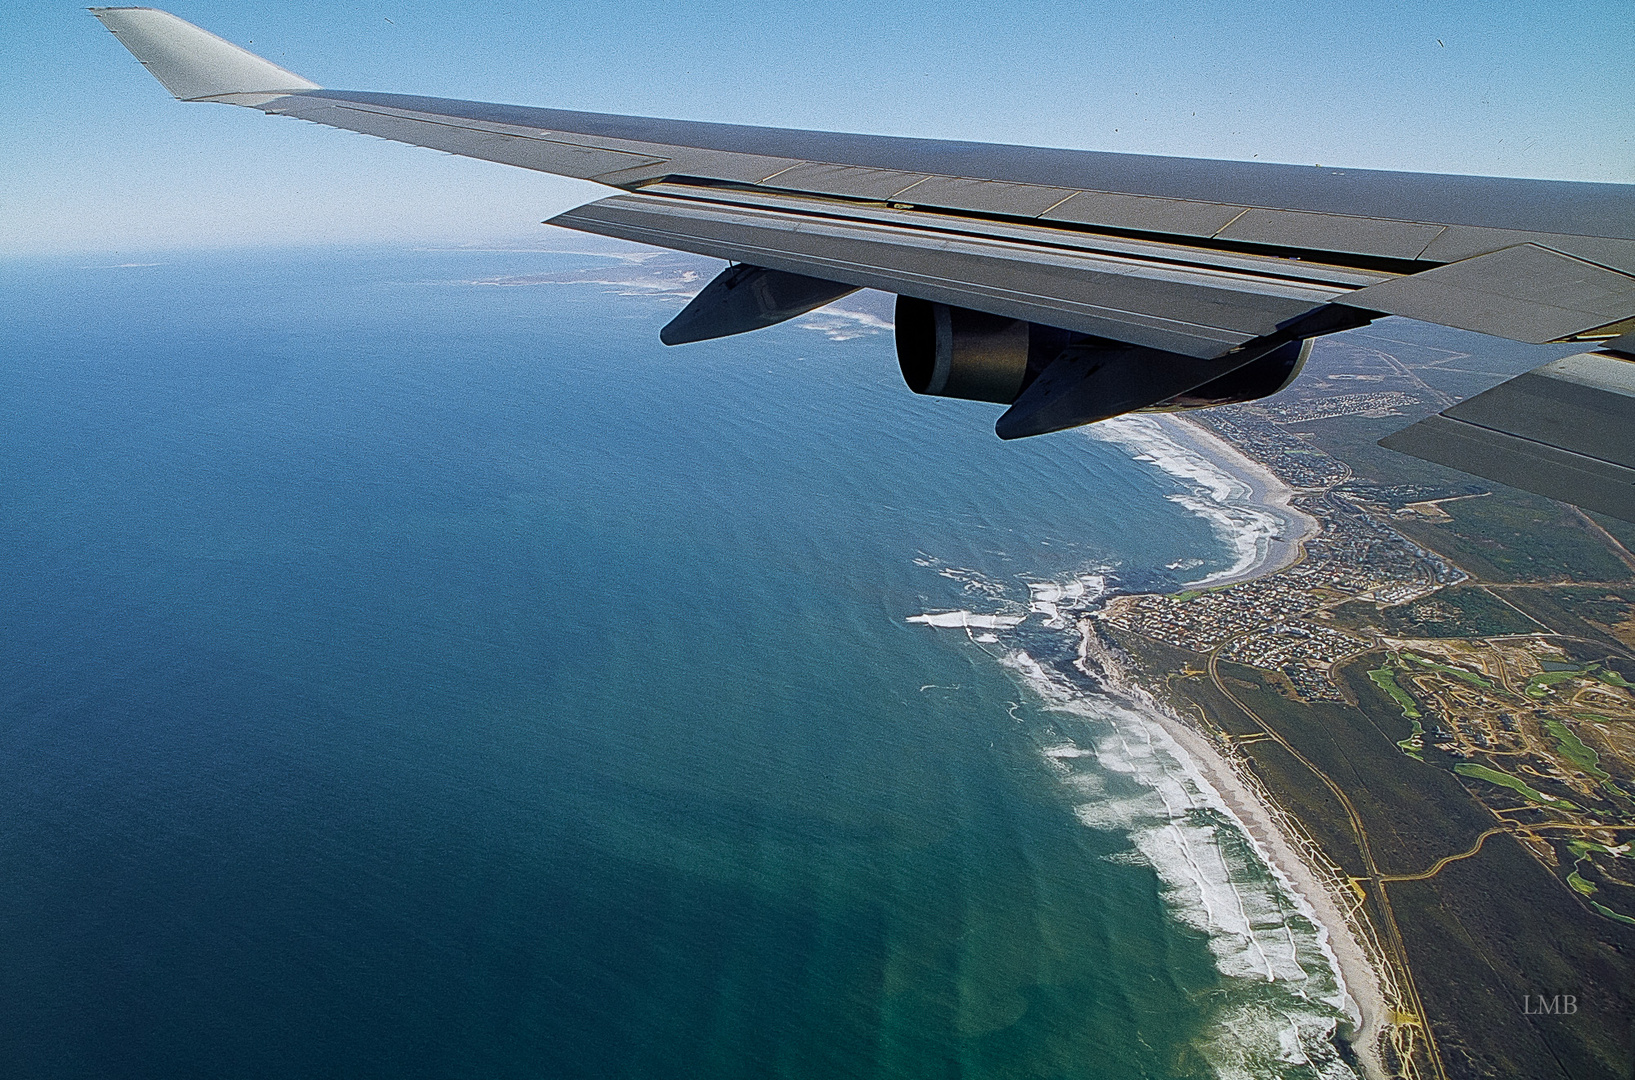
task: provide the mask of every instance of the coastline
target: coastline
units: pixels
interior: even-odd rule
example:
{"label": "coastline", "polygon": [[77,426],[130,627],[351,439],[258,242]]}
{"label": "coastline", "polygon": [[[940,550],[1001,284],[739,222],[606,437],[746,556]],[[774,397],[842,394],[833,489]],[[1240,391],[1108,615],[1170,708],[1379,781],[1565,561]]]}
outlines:
{"label": "coastline", "polygon": [[1205,784],[1218,795],[1259,856],[1290,893],[1305,904],[1305,913],[1325,934],[1327,949],[1338,971],[1354,1026],[1346,1039],[1358,1059],[1367,1080],[1385,1080],[1389,1075],[1379,1048],[1391,1009],[1384,989],[1387,981],[1345,911],[1349,905],[1340,883],[1305,853],[1305,849],[1289,832],[1256,783],[1245,776],[1214,739],[1157,699],[1104,643],[1091,616],[1080,618],[1080,671],[1097,679],[1110,693],[1125,698],[1154,720],[1174,741]]}
{"label": "coastline", "polygon": [[[1138,675],[1107,648],[1091,616],[1079,619],[1081,671],[1099,679],[1109,691],[1132,702],[1156,721],[1184,752],[1204,782],[1217,793],[1267,866],[1308,909],[1308,916],[1321,928],[1343,985],[1355,1023],[1347,1038],[1368,1080],[1382,1080],[1389,1075],[1380,1048],[1391,1011],[1385,990],[1390,978],[1371,955],[1347,912],[1354,906],[1338,881],[1309,854],[1256,783],[1247,777],[1211,735],[1161,702],[1141,682]],[[1194,420],[1170,413],[1152,417],[1166,438],[1202,458],[1243,486],[1241,491],[1211,493],[1223,502],[1236,502],[1272,515],[1283,526],[1276,532],[1255,531],[1240,540],[1254,542],[1253,556],[1188,586],[1222,587],[1273,574],[1295,564],[1303,555],[1304,542],[1321,531],[1317,520],[1292,506],[1293,489],[1263,465]],[[1149,452],[1138,455],[1177,475],[1186,475]],[[1136,440],[1117,438],[1129,446]]]}
{"label": "coastline", "polygon": [[[1256,886],[1234,875],[1197,814],[1224,819],[1287,905],[1306,922],[1332,984],[1332,996],[1307,999],[1326,1002],[1339,1020],[1324,1038],[1345,1048],[1348,1069],[1368,1080],[1387,1080],[1385,1040],[1393,1014],[1396,976],[1380,954],[1371,925],[1355,919],[1357,905],[1346,880],[1211,729],[1165,703],[1156,685],[1125,656],[1115,636],[1103,632],[1097,615],[1106,598],[1104,570],[1065,582],[1028,582],[1032,610],[981,615],[965,609],[908,616],[907,622],[960,630],[985,651],[1010,631],[1030,627],[1071,638],[1044,666],[1025,648],[1005,646],[993,655],[1033,687],[1048,709],[1081,714],[1114,730],[1092,750],[1070,740],[1042,748],[1055,770],[1067,770],[1072,759],[1093,755],[1104,769],[1131,775],[1147,772],[1142,784],[1161,795],[1150,810],[1166,821],[1164,842],[1153,848],[1154,829],[1137,824],[1141,810],[1097,800],[1077,808],[1084,824],[1149,834],[1142,852],[1184,909],[1177,917],[1210,934],[1221,973],[1293,984],[1296,997],[1306,997],[1293,934],[1286,939],[1293,952],[1271,958],[1244,907]],[[1292,505],[1296,492],[1267,467],[1193,420],[1169,414],[1118,417],[1095,426],[1089,437],[1118,445],[1137,461],[1169,474],[1181,488],[1167,498],[1208,523],[1229,554],[1230,563],[1174,589],[1220,588],[1277,573],[1303,559],[1306,542],[1322,531],[1319,521]],[[1299,1022],[1285,1013],[1292,1045],[1300,1045]],[[1085,697],[1081,676],[1090,678],[1097,691]],[[1201,563],[1190,560],[1167,569],[1183,570]]]}
{"label": "coastline", "polygon": [[1180,414],[1159,414],[1155,419],[1175,441],[1199,454],[1244,485],[1248,490],[1242,501],[1273,514],[1284,523],[1284,528],[1258,545],[1257,558],[1250,565],[1209,576],[1188,584],[1221,587],[1276,573],[1296,563],[1303,555],[1303,545],[1321,530],[1316,518],[1292,506],[1294,490],[1265,466],[1197,421]]}

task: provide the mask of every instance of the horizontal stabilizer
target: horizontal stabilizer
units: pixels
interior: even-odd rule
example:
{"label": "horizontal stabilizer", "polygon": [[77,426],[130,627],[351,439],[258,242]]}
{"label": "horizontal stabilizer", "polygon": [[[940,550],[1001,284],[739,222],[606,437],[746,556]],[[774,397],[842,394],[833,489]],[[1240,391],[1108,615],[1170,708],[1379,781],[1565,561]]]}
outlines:
{"label": "horizontal stabilizer", "polygon": [[294,92],[319,89],[318,85],[162,10],[139,7],[110,7],[89,9],[176,98],[186,101],[211,100],[242,95],[275,97]]}
{"label": "horizontal stabilizer", "polygon": [[1605,352],[1573,355],[1517,377],[1379,441],[1381,446],[1635,523],[1635,362]]}
{"label": "horizontal stabilizer", "polygon": [[739,263],[723,270],[659,333],[663,344],[675,345],[729,336],[771,326],[809,312],[857,291],[856,286]]}

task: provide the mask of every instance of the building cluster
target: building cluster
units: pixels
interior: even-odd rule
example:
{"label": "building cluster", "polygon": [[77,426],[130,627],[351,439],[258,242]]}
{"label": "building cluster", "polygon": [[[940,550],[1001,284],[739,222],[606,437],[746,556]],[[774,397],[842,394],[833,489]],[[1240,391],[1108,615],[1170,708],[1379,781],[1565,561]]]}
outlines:
{"label": "building cluster", "polygon": [[1297,620],[1269,626],[1231,643],[1222,654],[1223,658],[1254,667],[1282,672],[1301,696],[1308,699],[1342,700],[1329,673],[1333,665],[1367,650],[1372,642],[1332,628]]}
{"label": "building cluster", "polygon": [[1277,423],[1299,423],[1351,415],[1376,417],[1392,415],[1399,410],[1419,405],[1420,399],[1413,395],[1395,391],[1325,396],[1302,400],[1272,403],[1261,406],[1268,418]]}
{"label": "building cluster", "polygon": [[1268,468],[1287,484],[1297,489],[1323,489],[1343,481],[1350,475],[1348,467],[1335,458],[1267,419],[1262,409],[1255,406],[1228,406],[1210,410],[1205,420],[1208,426]]}
{"label": "building cluster", "polygon": [[1213,651],[1234,638],[1248,634],[1273,622],[1289,619],[1313,610],[1322,601],[1301,585],[1286,580],[1284,575],[1276,575],[1205,593],[1147,594],[1115,598],[1100,613],[1100,617],[1111,625],[1182,648],[1204,653]]}
{"label": "building cluster", "polygon": [[[1289,622],[1328,603],[1350,598],[1370,599],[1383,604],[1405,603],[1431,594],[1461,576],[1455,568],[1375,520],[1337,493],[1325,493],[1302,500],[1323,525],[1321,534],[1306,542],[1304,559],[1282,573],[1217,590],[1166,595],[1152,594],[1115,598],[1099,616],[1113,626],[1192,651],[1208,653],[1242,637],[1254,642],[1266,635],[1266,644],[1247,648],[1247,641],[1234,644],[1231,658],[1277,671],[1286,662],[1312,660],[1327,667],[1338,657],[1358,652],[1358,638],[1312,624]],[[1271,637],[1292,642],[1287,660],[1270,645]],[[1249,658],[1264,655],[1265,663]]]}
{"label": "building cluster", "polygon": [[1307,497],[1299,504],[1324,525],[1321,534],[1306,542],[1306,559],[1288,571],[1290,577],[1308,580],[1313,587],[1326,587],[1386,604],[1403,603],[1429,594],[1441,587],[1463,579],[1464,575],[1440,556],[1426,550],[1378,520],[1340,490]]}
{"label": "building cluster", "polygon": [[[1361,483],[1353,494],[1347,466],[1281,426],[1266,406],[1239,406],[1212,410],[1207,423],[1302,492],[1294,503],[1321,523],[1320,534],[1304,542],[1304,556],[1296,565],[1271,576],[1216,590],[1118,597],[1098,613],[1106,624],[1200,654],[1225,648],[1222,657],[1254,667],[1282,672],[1302,697],[1329,701],[1340,697],[1331,675],[1333,665],[1370,647],[1364,638],[1302,619],[1326,605],[1357,598],[1388,606],[1413,602],[1463,578],[1463,574],[1437,554],[1422,549],[1383,521],[1377,485]],[[1394,395],[1346,395],[1334,400],[1348,407]]]}

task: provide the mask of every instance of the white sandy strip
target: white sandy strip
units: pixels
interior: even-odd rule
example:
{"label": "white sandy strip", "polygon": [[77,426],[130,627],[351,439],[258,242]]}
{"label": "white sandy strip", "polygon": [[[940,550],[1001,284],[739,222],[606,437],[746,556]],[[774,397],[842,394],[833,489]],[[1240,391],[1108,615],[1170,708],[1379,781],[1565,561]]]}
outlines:
{"label": "white sandy strip", "polygon": [[1080,665],[1100,678],[1109,691],[1139,703],[1141,711],[1161,725],[1210,790],[1217,794],[1273,873],[1306,905],[1301,909],[1326,932],[1326,946],[1341,975],[1355,1029],[1352,1042],[1369,1080],[1383,1080],[1388,1074],[1379,1050],[1389,1011],[1381,975],[1348,916],[1352,898],[1336,892],[1337,884],[1326,871],[1310,862],[1303,849],[1291,841],[1256,787],[1245,779],[1212,741],[1153,697],[1101,647],[1089,618],[1079,621],[1081,636]]}
{"label": "white sandy strip", "polygon": [[1146,462],[1180,480],[1191,490],[1169,498],[1208,522],[1234,555],[1230,565],[1190,584],[1216,586],[1234,583],[1280,570],[1298,560],[1303,542],[1320,530],[1316,520],[1291,506],[1293,491],[1266,468],[1197,423],[1176,414],[1124,415],[1094,425],[1087,433],[1098,440],[1124,446],[1137,460]]}

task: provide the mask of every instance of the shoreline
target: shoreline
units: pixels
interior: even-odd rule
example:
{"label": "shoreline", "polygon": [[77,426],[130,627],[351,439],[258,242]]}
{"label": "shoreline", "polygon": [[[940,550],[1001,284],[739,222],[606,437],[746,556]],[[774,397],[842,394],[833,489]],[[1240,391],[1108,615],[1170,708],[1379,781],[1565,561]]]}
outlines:
{"label": "shoreline", "polygon": [[[1295,911],[1311,924],[1339,995],[1331,1000],[1343,1018],[1328,1036],[1364,1080],[1389,1080],[1386,1044],[1397,980],[1367,919],[1354,921],[1358,908],[1345,880],[1307,837],[1297,817],[1285,810],[1210,727],[1168,705],[1154,681],[1128,658],[1113,635],[1101,629],[1097,615],[1108,599],[1131,594],[1116,588],[1075,597],[1077,602],[1059,606],[1053,597],[1036,596],[1028,614],[978,615],[966,610],[911,615],[907,622],[962,629],[975,643],[1000,641],[991,630],[977,636],[972,628],[1010,630],[1036,613],[1046,615],[1040,629],[1073,634],[1072,659],[1062,655],[1052,667],[1072,666],[1148,729],[1148,738],[1162,743],[1243,841]],[[1292,505],[1296,491],[1267,467],[1194,420],[1169,414],[1106,421],[1092,438],[1117,444],[1136,461],[1165,472],[1185,489],[1170,499],[1210,524],[1218,540],[1235,556],[1231,564],[1198,580],[1165,591],[1224,587],[1278,573],[1304,558],[1306,542],[1322,532],[1320,521]],[[1020,654],[1039,671],[1038,663],[1024,650]]]}
{"label": "shoreline", "polygon": [[1258,785],[1245,777],[1208,734],[1158,700],[1139,680],[1139,675],[1110,651],[1090,615],[1079,619],[1081,671],[1098,679],[1106,690],[1133,703],[1175,741],[1199,776],[1220,798],[1267,867],[1296,898],[1305,902],[1306,914],[1322,929],[1354,1020],[1352,1033],[1343,1037],[1356,1054],[1366,1080],[1387,1080],[1389,1074],[1379,1049],[1390,1009],[1384,987],[1386,980],[1345,913],[1345,898],[1324,868],[1313,864],[1297,841],[1290,837]]}
{"label": "shoreline", "polygon": [[1197,421],[1180,414],[1159,414],[1155,418],[1173,440],[1183,447],[1198,454],[1249,489],[1242,502],[1267,511],[1282,520],[1284,527],[1277,536],[1269,537],[1253,563],[1188,583],[1189,587],[1204,586],[1218,588],[1279,572],[1303,558],[1304,542],[1319,534],[1321,526],[1315,518],[1292,506],[1294,490],[1262,464]]}
{"label": "shoreline", "polygon": [[[1381,1049],[1390,1009],[1385,988],[1390,983],[1389,972],[1376,963],[1346,912],[1352,906],[1331,874],[1314,860],[1279,817],[1284,814],[1209,734],[1153,696],[1136,673],[1110,650],[1090,615],[1079,620],[1081,670],[1099,677],[1109,691],[1135,703],[1177,743],[1206,784],[1217,793],[1266,865],[1300,901],[1324,934],[1355,1022],[1347,1040],[1367,1080],[1384,1080],[1388,1075]],[[1155,416],[1163,435],[1184,450],[1196,454],[1245,487],[1243,494],[1217,501],[1242,504],[1271,513],[1285,526],[1276,534],[1257,538],[1253,560],[1191,583],[1187,587],[1219,588],[1274,574],[1298,562],[1304,555],[1304,543],[1322,531],[1318,520],[1292,506],[1294,490],[1263,465],[1194,420],[1173,414]]]}

